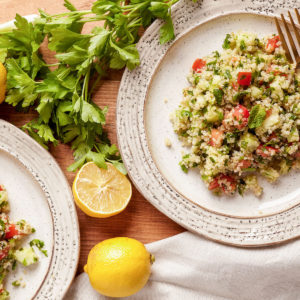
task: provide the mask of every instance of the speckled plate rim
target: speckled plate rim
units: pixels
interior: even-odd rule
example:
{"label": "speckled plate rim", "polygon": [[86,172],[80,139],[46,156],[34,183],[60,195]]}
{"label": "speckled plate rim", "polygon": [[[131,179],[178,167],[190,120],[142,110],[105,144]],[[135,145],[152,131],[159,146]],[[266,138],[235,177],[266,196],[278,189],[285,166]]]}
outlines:
{"label": "speckled plate rim", "polygon": [[[147,140],[147,145],[149,145],[149,139],[146,127],[146,106],[148,101],[150,89],[154,78],[159,70],[161,64],[165,57],[180,40],[184,38],[188,35],[193,31],[198,29],[198,27],[220,18],[233,16],[238,15],[249,15],[260,16],[271,19],[274,17],[266,14],[260,14],[251,12],[237,11],[229,12],[224,14],[212,17],[189,29],[179,34],[176,40],[176,43],[172,43],[163,56],[159,60],[154,70],[149,83],[146,94],[145,99],[143,111],[143,119],[145,131],[145,135]],[[235,218],[244,219],[253,219],[275,215],[281,212],[286,211],[300,204],[300,199],[297,200],[297,203],[292,203],[284,208],[277,211],[273,213],[265,213],[258,216],[248,216],[232,215],[228,213],[217,212],[217,211],[208,208],[194,201],[188,197],[183,195],[169,180],[167,177],[164,177],[168,183],[176,192],[189,201],[207,211],[224,216]],[[152,158],[154,163],[161,174],[162,174],[161,168],[154,158],[151,148],[147,146]],[[292,26],[288,20],[287,20],[288,25]],[[298,24],[294,24],[299,28],[300,27]],[[279,22],[282,23],[281,19],[279,19]],[[292,27],[290,31],[293,31]]]}
{"label": "speckled plate rim", "polygon": [[47,151],[21,130],[4,120],[0,120],[0,149],[7,153],[23,165],[36,181],[44,192],[51,215],[53,228],[53,237],[52,254],[46,274],[41,284],[35,293],[33,299],[62,299],[66,293],[70,286],[76,273],[79,260],[80,248],[80,239],[78,219],[71,190],[67,180],[65,176],[55,160]]}
{"label": "speckled plate rim", "polygon": [[[131,72],[126,69],[121,82],[117,104],[117,134],[121,153],[130,177],[137,188],[144,196],[150,202],[163,213],[187,229],[202,235],[212,240],[235,246],[246,247],[253,247],[273,245],[296,238],[300,235],[300,206],[296,205],[282,212],[273,215],[245,218],[233,217],[209,211],[195,204],[181,196],[168,182],[158,170],[149,151],[144,124],[144,104],[151,79],[160,61],[171,46],[189,30],[219,16],[224,16],[230,13],[241,13],[250,12],[265,15],[277,15],[285,9],[291,9],[297,6],[292,2],[275,1],[271,3],[265,3],[255,4],[251,1],[245,0],[242,5],[240,1],[203,1],[196,3],[192,3],[188,0],[182,0],[174,6],[172,14],[177,37],[175,41],[165,45],[160,45],[158,39],[158,32],[161,25],[161,21],[156,21],[146,32],[138,44],[141,60],[140,67]],[[219,8],[221,3],[223,8]]]}

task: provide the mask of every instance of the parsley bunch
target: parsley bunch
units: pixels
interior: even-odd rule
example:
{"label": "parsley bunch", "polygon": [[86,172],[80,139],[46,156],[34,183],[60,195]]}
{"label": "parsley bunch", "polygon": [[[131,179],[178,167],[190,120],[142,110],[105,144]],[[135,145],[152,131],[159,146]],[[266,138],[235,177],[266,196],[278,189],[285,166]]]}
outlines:
{"label": "parsley bunch", "polygon": [[[168,1],[160,0],[131,0],[130,2],[122,0],[97,0],[92,6],[91,10],[77,10],[68,0],[64,0],[64,5],[69,11],[65,13],[50,15],[40,9],[40,17],[32,23],[16,14],[15,29],[0,34],[0,61],[4,62],[8,72],[6,102],[21,110],[28,110],[33,106],[40,116],[21,127],[32,137],[47,149],[50,143],[57,145],[59,141],[63,143],[71,143],[75,161],[67,170],[75,171],[88,161],[94,161],[99,167],[106,168],[106,162],[110,162],[122,172],[126,172],[116,146],[111,144],[103,128],[108,107],[100,108],[92,100],[93,93],[98,82],[106,73],[108,69],[121,69],[125,66],[131,70],[140,64],[139,55],[136,46],[139,36],[140,29],[149,26],[157,17],[166,21],[160,30],[160,42],[164,43],[174,39],[173,25],[170,13],[170,7],[179,0]],[[47,39],[49,49],[56,52],[57,63],[52,65],[46,63],[39,51],[41,44]],[[81,34],[84,23],[104,20],[104,27],[96,27],[88,34]]]}

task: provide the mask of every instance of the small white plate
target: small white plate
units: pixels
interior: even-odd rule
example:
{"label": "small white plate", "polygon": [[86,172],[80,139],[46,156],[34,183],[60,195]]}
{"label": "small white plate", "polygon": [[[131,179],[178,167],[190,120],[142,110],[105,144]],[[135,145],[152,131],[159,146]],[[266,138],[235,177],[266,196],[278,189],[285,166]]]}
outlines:
{"label": "small white plate", "polygon": [[[77,217],[69,185],[61,170],[51,155],[44,149],[19,129],[4,121],[0,120],[0,183],[5,185],[8,191],[10,207],[10,219],[16,221],[24,219],[35,228],[36,232],[25,239],[23,245],[27,245],[31,239],[39,239],[43,241],[49,257],[46,257],[36,249],[36,253],[40,256],[39,263],[25,268],[19,264],[15,271],[10,272],[4,286],[10,293],[11,299],[61,299],[67,290],[75,274],[79,255],[79,234]],[[21,279],[27,285],[23,287],[12,287],[11,282]]]}
{"label": "small white plate", "polygon": [[[237,195],[233,197],[215,196],[205,187],[198,170],[193,170],[186,174],[180,169],[178,164],[181,159],[182,146],[172,128],[169,116],[178,106],[182,98],[182,89],[188,85],[186,77],[194,60],[209,54],[216,50],[222,51],[222,43],[227,33],[242,31],[256,32],[260,36],[276,33],[276,27],[269,15],[271,11],[268,4],[255,4],[251,1],[223,1],[220,7],[220,1],[204,1],[194,4],[189,1],[180,1],[172,13],[177,36],[175,41],[167,45],[159,45],[157,33],[161,24],[157,22],[148,29],[138,45],[141,56],[141,66],[133,72],[126,71],[121,83],[117,109],[117,124],[119,143],[124,161],[133,181],[146,198],[164,213],[183,226],[218,241],[241,246],[256,246],[273,244],[296,237],[300,234],[298,229],[300,212],[300,189],[299,184],[300,172],[293,172],[280,178],[278,182],[272,184],[260,179],[264,189],[263,197],[257,198],[249,193],[244,196]],[[172,143],[171,149],[165,146],[165,138],[169,138]],[[169,100],[165,104],[164,99]],[[236,7],[237,2],[241,5]]]}

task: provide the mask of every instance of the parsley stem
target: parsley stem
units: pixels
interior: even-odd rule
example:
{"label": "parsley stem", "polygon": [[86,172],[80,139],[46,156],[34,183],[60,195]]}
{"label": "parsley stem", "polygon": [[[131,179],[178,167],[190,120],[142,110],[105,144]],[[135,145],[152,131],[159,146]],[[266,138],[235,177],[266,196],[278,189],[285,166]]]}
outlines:
{"label": "parsley stem", "polygon": [[82,92],[82,96],[84,96],[84,100],[88,102],[88,88],[90,75],[91,65],[89,65],[87,72],[84,79],[83,87]]}
{"label": "parsley stem", "polygon": [[107,20],[107,17],[105,16],[101,17],[91,17],[86,19],[82,19],[77,21],[79,23],[84,23],[91,22],[100,21]]}
{"label": "parsley stem", "polygon": [[94,82],[89,92],[89,93],[88,97],[91,98],[91,96],[94,90],[102,77],[103,76],[98,75],[96,80]]}
{"label": "parsley stem", "polygon": [[74,11],[63,13],[51,15],[51,17],[56,17],[71,16],[76,15],[80,16],[81,15],[91,14],[94,13],[90,10],[83,10],[81,11]]}
{"label": "parsley stem", "polygon": [[62,64],[60,63],[55,63],[53,64],[48,64],[44,65],[47,67],[58,66]]}

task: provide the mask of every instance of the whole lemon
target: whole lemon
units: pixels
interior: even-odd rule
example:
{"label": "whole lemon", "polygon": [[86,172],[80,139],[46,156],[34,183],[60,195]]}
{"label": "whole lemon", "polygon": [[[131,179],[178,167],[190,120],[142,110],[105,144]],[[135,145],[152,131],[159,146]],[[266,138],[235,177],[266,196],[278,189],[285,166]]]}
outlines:
{"label": "whole lemon", "polygon": [[148,280],[151,272],[151,265],[154,261],[154,256],[149,253],[141,242],[131,238],[121,237],[117,237],[100,242],[92,248],[88,256],[88,261],[83,270],[88,274],[90,282],[93,288],[103,295],[111,297],[127,297],[137,292],[144,287]]}
{"label": "whole lemon", "polygon": [[7,73],[5,68],[3,64],[0,61],[0,103],[2,103],[4,101],[5,97],[6,87],[6,83]]}

